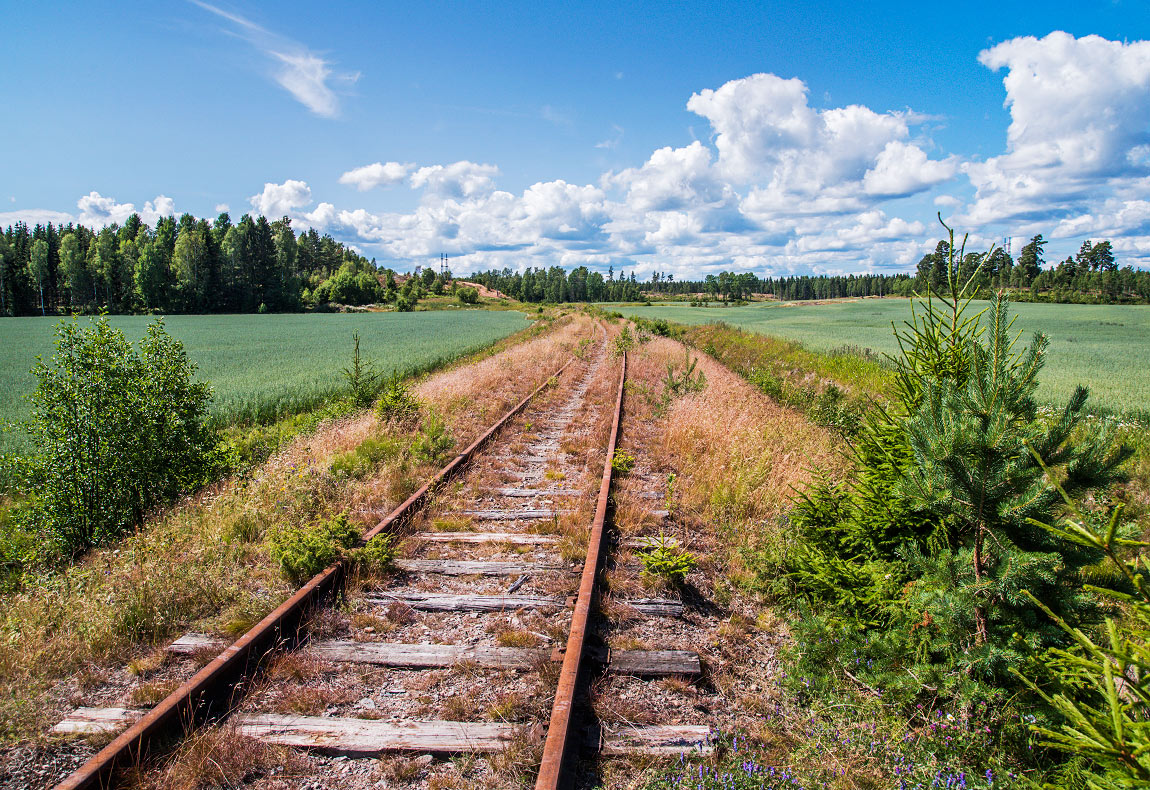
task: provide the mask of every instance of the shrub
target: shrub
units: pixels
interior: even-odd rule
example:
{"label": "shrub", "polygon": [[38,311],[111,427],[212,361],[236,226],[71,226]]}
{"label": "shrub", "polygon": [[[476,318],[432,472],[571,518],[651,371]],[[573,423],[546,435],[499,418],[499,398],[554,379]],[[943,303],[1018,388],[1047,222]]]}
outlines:
{"label": "shrub", "polygon": [[661,533],[657,538],[646,538],[637,553],[644,567],[643,574],[650,578],[657,579],[675,587],[683,584],[689,572],[697,566],[695,555],[681,547],[677,540]]}
{"label": "shrub", "polygon": [[632,469],[636,460],[634,456],[620,449],[616,449],[611,462],[613,472],[621,476],[628,474]]}
{"label": "shrub", "polygon": [[478,290],[472,287],[464,286],[460,286],[456,292],[457,298],[460,303],[466,305],[478,304],[479,300],[479,294]]}
{"label": "shrub", "polygon": [[455,440],[448,430],[446,424],[438,414],[433,411],[428,414],[421,428],[420,434],[412,445],[412,453],[418,460],[430,464],[438,464],[445,460],[446,453],[454,446]]}
{"label": "shrub", "polygon": [[207,384],[191,381],[197,366],[189,361],[181,343],[167,335],[161,319],[148,326],[146,335],[135,348],[102,317],[90,328],[83,328],[74,320],[57,326],[56,351],[49,363],[40,360],[33,372],[38,384],[31,398],[33,413],[27,426],[35,448],[31,464],[35,492],[34,519],[57,550],[74,555],[142,523],[147,513],[206,482],[224,461],[206,419],[212,392]]}
{"label": "shrub", "polygon": [[359,570],[369,573],[380,573],[389,569],[394,561],[396,552],[394,542],[394,536],[389,534],[380,534],[371,538],[363,547],[352,550],[349,554],[349,558]]}
{"label": "shrub", "polygon": [[360,336],[358,332],[353,332],[353,353],[350,366],[343,369],[343,375],[348,383],[351,399],[356,406],[363,407],[369,405],[379,384],[380,376],[375,370],[371,362],[362,360],[360,352]]}
{"label": "shrub", "polygon": [[299,586],[344,556],[345,551],[353,547],[359,538],[359,533],[348,521],[347,515],[343,513],[333,518],[302,527],[286,527],[272,534],[269,539],[269,546],[272,556],[279,565],[285,577]]}
{"label": "shrub", "polygon": [[635,337],[630,330],[629,326],[625,325],[622,330],[612,343],[611,352],[613,356],[621,356],[632,348],[636,342]]}
{"label": "shrub", "polygon": [[336,456],[331,462],[330,469],[333,474],[354,479],[361,479],[368,476],[383,462],[403,457],[407,449],[404,442],[397,438],[389,437],[367,438],[354,449]]}
{"label": "shrub", "polygon": [[419,404],[410,391],[402,377],[397,373],[393,373],[386,381],[376,407],[377,415],[381,421],[390,422],[404,422],[417,416],[419,412]]}

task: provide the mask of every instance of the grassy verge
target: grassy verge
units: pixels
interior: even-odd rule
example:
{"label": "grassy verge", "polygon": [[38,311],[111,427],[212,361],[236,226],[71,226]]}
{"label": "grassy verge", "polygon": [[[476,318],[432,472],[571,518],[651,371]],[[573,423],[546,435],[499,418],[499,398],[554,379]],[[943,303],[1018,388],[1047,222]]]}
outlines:
{"label": "grassy verge", "polygon": [[[845,401],[861,410],[890,391],[891,373],[877,362],[855,354],[821,354],[798,345],[720,325],[693,327],[638,321],[638,333],[679,339],[714,358],[699,362],[708,382],[705,391],[675,400],[652,417],[657,468],[673,472],[675,518],[691,525],[682,538],[700,554],[699,568],[689,579],[700,597],[731,615],[725,630],[739,629],[738,645],[760,642],[753,654],[723,656],[722,633],[716,641],[721,656],[707,659],[709,684],[737,711],[723,720],[720,705],[707,704],[708,719],[718,723],[717,748],[712,757],[652,765],[613,767],[611,777],[622,785],[652,788],[832,788],[1035,787],[1046,781],[1073,786],[1081,765],[1073,760],[1056,762],[1028,742],[1027,717],[1035,714],[1009,699],[986,699],[962,706],[928,698],[910,708],[868,683],[867,661],[882,651],[866,632],[846,632],[830,637],[816,613],[776,596],[789,585],[781,558],[795,547],[789,513],[795,497],[819,472],[835,480],[849,472],[850,460],[841,426],[819,416],[818,395],[831,386],[841,389]],[[1130,425],[1125,436],[1136,451],[1125,467],[1131,481],[1101,497],[1122,499],[1145,526],[1150,498],[1150,440]],[[634,359],[653,358],[655,374],[635,375],[632,390],[655,404],[666,404],[659,391],[660,366],[682,362],[684,351],[663,339],[639,344]]]}
{"label": "grassy verge", "polygon": [[75,705],[100,703],[109,688],[138,687],[144,701],[158,676],[175,683],[196,669],[196,665],[173,664],[161,644],[186,629],[231,636],[244,632],[293,590],[272,555],[274,539],[292,529],[325,522],[345,512],[358,528],[373,522],[375,510],[393,508],[442,463],[444,453],[470,442],[489,420],[539,383],[594,330],[586,319],[535,327],[424,379],[412,388],[421,402],[420,418],[400,423],[379,421],[371,410],[295,417],[260,440],[261,454],[276,449],[266,460],[161,514],[137,533],[92,552],[70,566],[29,571],[19,587],[0,598],[0,742],[10,743],[37,739]]}

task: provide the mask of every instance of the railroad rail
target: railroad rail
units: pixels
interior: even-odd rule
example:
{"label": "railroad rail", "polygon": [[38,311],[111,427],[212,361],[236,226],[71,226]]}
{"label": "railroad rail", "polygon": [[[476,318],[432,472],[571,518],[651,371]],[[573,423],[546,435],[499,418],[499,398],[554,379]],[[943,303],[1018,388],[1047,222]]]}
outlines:
{"label": "railroad rail", "polygon": [[[493,463],[508,462],[499,474],[517,481],[513,486],[486,488],[481,503],[503,502],[501,509],[484,505],[455,511],[455,517],[503,526],[505,531],[428,531],[412,536],[427,556],[403,558],[396,563],[400,575],[425,582],[386,588],[367,595],[366,604],[389,614],[395,610],[496,617],[528,611],[548,612],[553,623],[571,611],[565,639],[555,638],[552,647],[485,645],[481,638],[459,645],[367,640],[328,640],[308,642],[304,647],[322,661],[413,670],[469,665],[503,671],[534,672],[542,662],[561,661],[536,783],[537,790],[552,790],[569,784],[574,753],[594,747],[580,721],[577,691],[587,675],[589,660],[610,671],[644,676],[699,673],[699,656],[681,651],[626,651],[606,656],[589,648],[588,639],[595,607],[611,501],[614,456],[622,422],[628,358],[622,355],[605,458],[575,598],[553,594],[573,568],[556,561],[552,552],[564,538],[559,528],[564,512],[554,501],[578,502],[579,491],[563,484],[564,476],[546,468],[559,454],[559,442],[584,404],[587,388],[604,361],[601,349],[546,432],[537,432],[527,452],[500,456],[485,452]],[[87,733],[124,731],[58,786],[57,790],[115,787],[122,769],[143,764],[161,740],[187,733],[199,722],[230,717],[244,734],[280,745],[359,756],[393,752],[498,752],[523,733],[510,724],[451,721],[385,721],[373,719],[239,713],[248,679],[278,647],[302,645],[307,614],[326,597],[340,589],[349,569],[340,561],[321,572],[152,709],[144,713],[121,708],[81,708],[55,728],[57,732]],[[397,534],[427,508],[431,495],[464,470],[555,380],[572,367],[573,359],[511,409],[407,499],[362,536],[363,542],[383,533]],[[649,727],[629,732],[613,746],[614,753],[689,749],[699,738],[698,728]],[[672,600],[648,599],[630,602],[636,610],[655,616],[675,616],[683,606]],[[190,634],[176,641],[168,650],[184,654],[219,646],[211,637]],[[477,580],[494,582],[515,576],[512,586],[493,595],[475,593]],[[479,547],[495,551],[498,557],[469,555]],[[523,561],[516,552],[536,552],[534,561]],[[426,587],[457,588],[454,592],[429,592]],[[546,575],[560,582],[541,582]]]}

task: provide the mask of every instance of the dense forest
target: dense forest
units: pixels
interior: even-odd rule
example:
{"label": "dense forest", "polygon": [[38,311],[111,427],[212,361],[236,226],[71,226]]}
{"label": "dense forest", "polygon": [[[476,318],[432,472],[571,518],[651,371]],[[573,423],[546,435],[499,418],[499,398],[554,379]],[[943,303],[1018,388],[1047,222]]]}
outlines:
{"label": "dense forest", "polygon": [[0,233],[0,315],[27,315],[104,310],[114,313],[143,312],[189,313],[291,311],[329,302],[359,304],[386,299],[398,299],[393,272],[377,272],[376,265],[327,235],[320,236],[314,229],[296,235],[288,217],[270,223],[265,217],[244,215],[237,224],[224,212],[213,222],[187,215],[159,219],[153,229],[133,215],[121,226],[115,224],[96,230],[79,225],[38,225],[31,229],[21,222]]}
{"label": "dense forest", "polygon": [[[297,235],[287,217],[274,221],[246,214],[235,224],[225,212],[213,222],[187,215],[159,219],[153,229],[133,214],[122,226],[114,224],[98,230],[71,224],[61,226],[14,224],[0,234],[0,316],[97,311],[187,313],[286,311],[320,308],[330,303],[353,305],[390,302],[409,310],[423,293],[443,293],[451,285],[450,274],[415,267],[418,279],[395,275],[328,236],[311,229]],[[919,261],[915,274],[760,277],[752,273],[723,272],[693,282],[658,272],[643,280],[610,267],[606,276],[582,266],[567,271],[561,267],[493,270],[472,275],[471,279],[521,301],[532,303],[638,301],[649,297],[736,301],[763,293],[785,300],[901,295],[939,289],[950,250],[945,239]],[[1049,267],[1042,256],[1046,241],[1039,234],[1023,247],[1017,261],[1002,248],[996,248],[973,281],[985,297],[995,290],[1008,290],[1015,301],[1102,303],[1150,303],[1150,272],[1118,266],[1110,241],[1084,242],[1077,254]],[[961,259],[963,279],[969,276],[983,256],[968,252]]]}

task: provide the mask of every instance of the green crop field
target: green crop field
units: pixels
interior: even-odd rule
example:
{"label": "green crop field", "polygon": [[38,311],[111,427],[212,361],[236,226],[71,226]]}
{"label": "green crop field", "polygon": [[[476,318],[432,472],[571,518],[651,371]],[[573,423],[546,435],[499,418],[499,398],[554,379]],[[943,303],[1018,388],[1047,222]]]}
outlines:
{"label": "green crop field", "polygon": [[[345,386],[341,371],[350,361],[353,331],[361,335],[361,355],[382,372],[416,370],[486,345],[527,326],[521,312],[468,310],[406,313],[222,315],[172,316],[164,320],[168,333],[183,341],[191,359],[199,365],[198,377],[211,383],[215,391],[213,414],[224,421],[312,406]],[[0,423],[24,419],[29,411],[25,397],[35,386],[30,371],[38,354],[48,358],[52,353],[56,319],[48,318],[0,318]],[[143,316],[112,316],[108,320],[133,340],[139,340],[151,318]],[[21,433],[0,433],[0,451],[20,450],[27,444]]]}
{"label": "green crop field", "polygon": [[[1089,387],[1094,410],[1150,419],[1150,306],[1105,306],[1017,303],[1010,308],[1017,317],[1016,328],[1023,330],[1025,340],[1035,331],[1043,331],[1051,339],[1040,395],[1050,403],[1064,402],[1078,383]],[[690,324],[720,321],[754,332],[797,340],[813,350],[831,351],[848,345],[890,353],[897,350],[890,324],[910,319],[910,301],[895,298],[857,300],[818,304],[760,304],[727,308],[703,308],[680,304],[658,305],[647,307],[616,307],[625,314],[664,319]]]}

